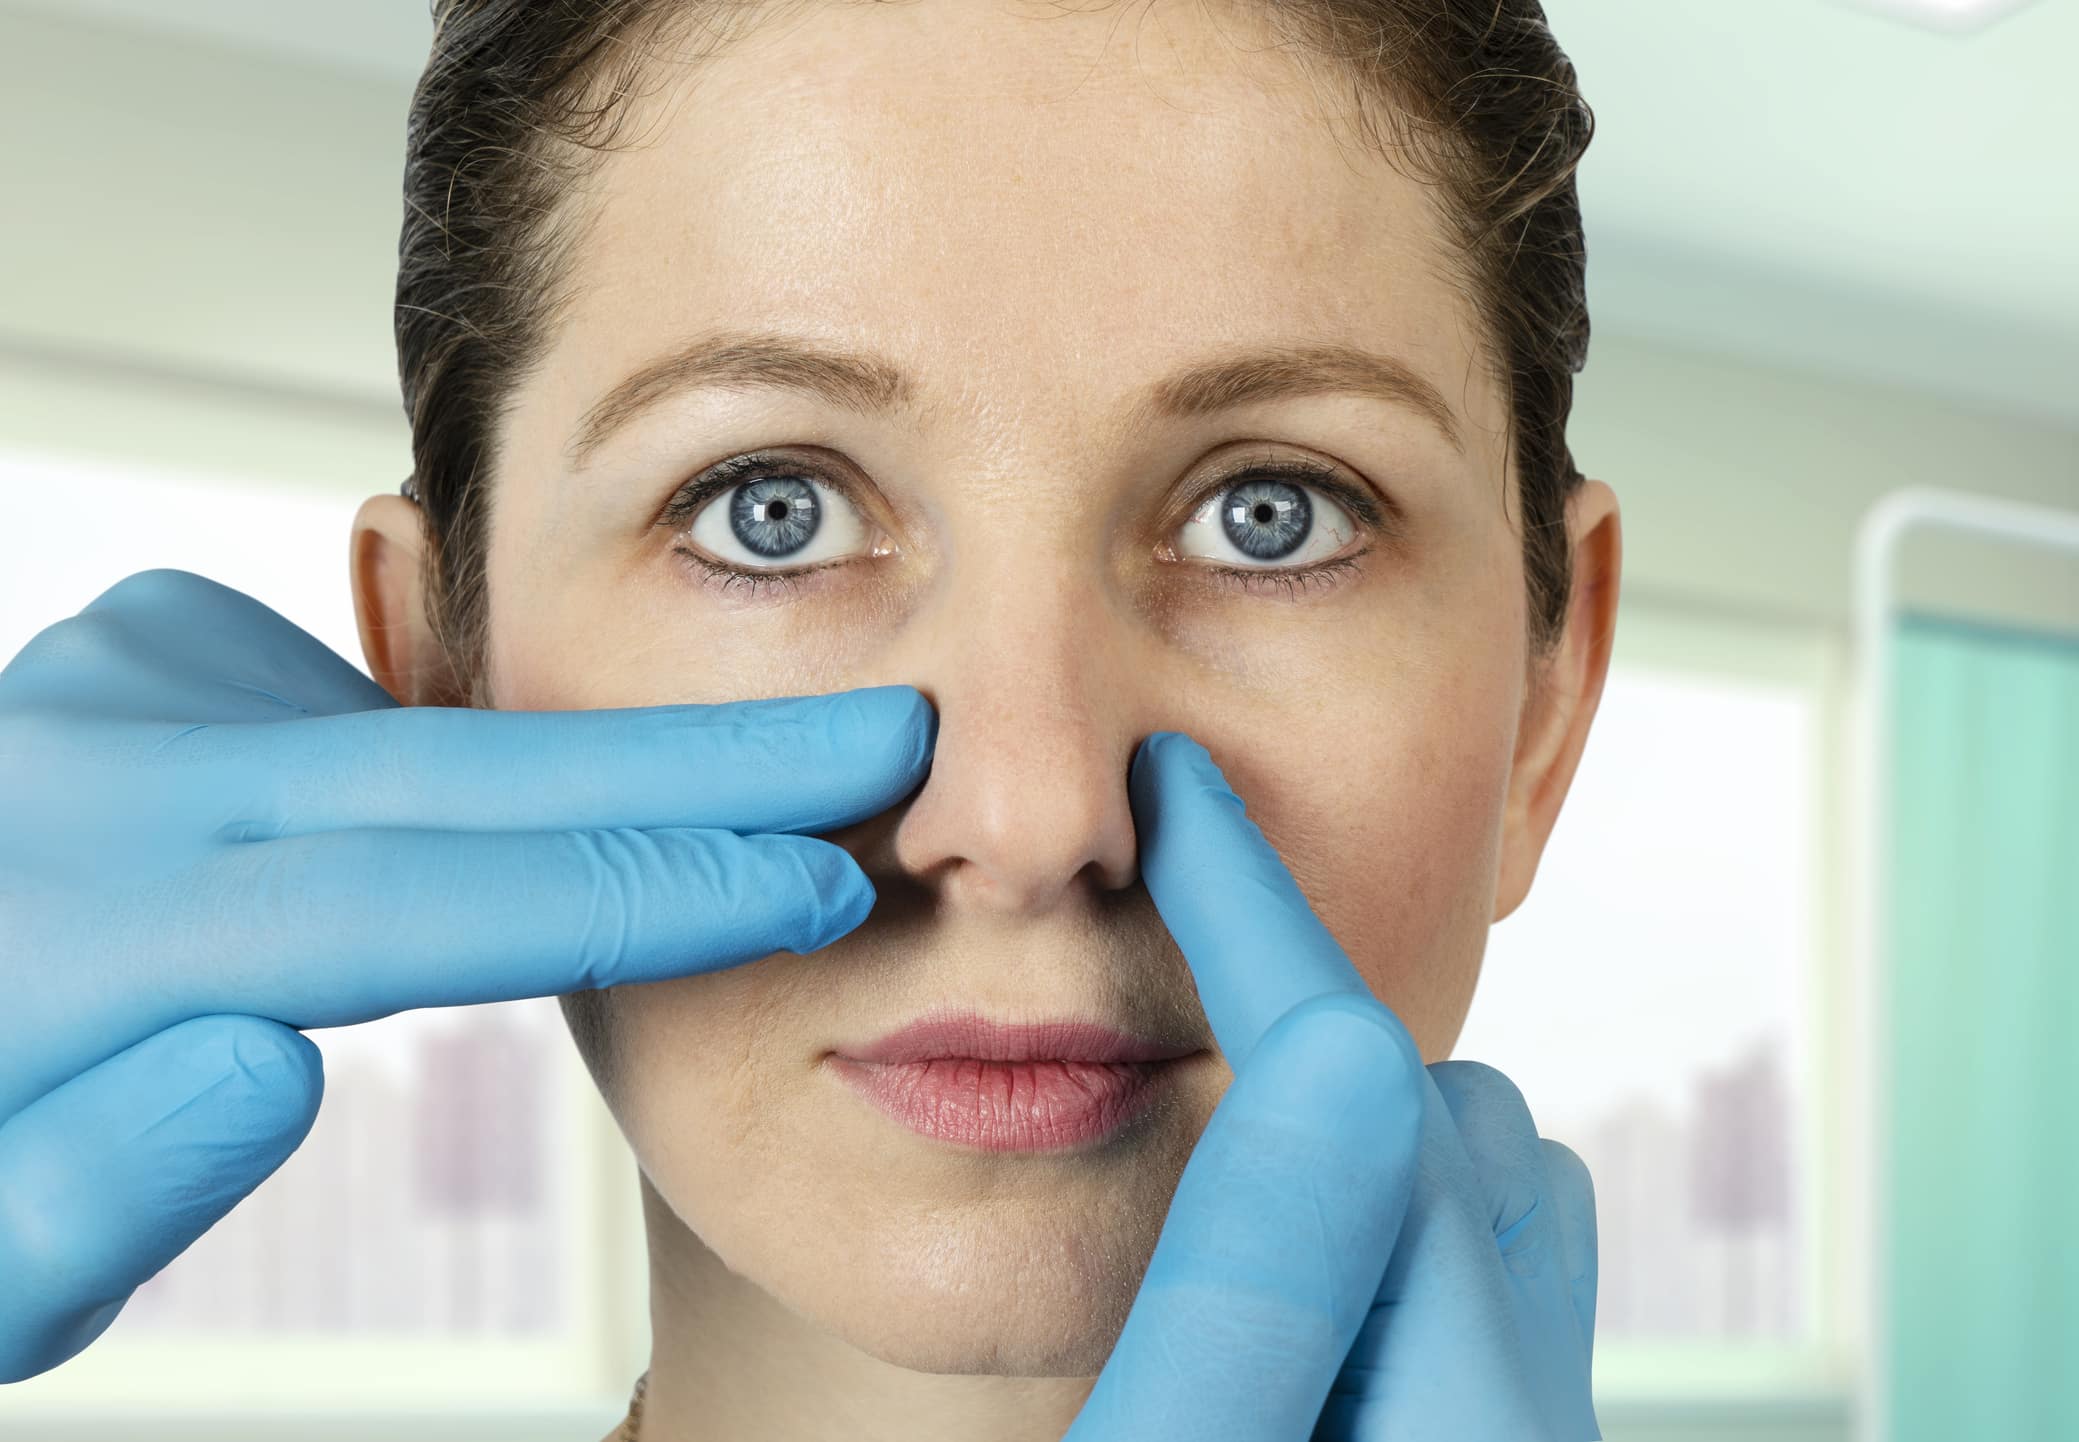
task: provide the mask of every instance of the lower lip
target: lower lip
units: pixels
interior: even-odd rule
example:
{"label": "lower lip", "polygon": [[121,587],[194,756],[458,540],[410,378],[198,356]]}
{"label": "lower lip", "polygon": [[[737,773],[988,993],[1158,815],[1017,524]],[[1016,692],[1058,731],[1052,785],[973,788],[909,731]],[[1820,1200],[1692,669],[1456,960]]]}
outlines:
{"label": "lower lip", "polygon": [[843,1081],[893,1119],[924,1136],[996,1152],[1060,1150],[1110,1135],[1145,1110],[1177,1065],[1176,1060],[1130,1063],[1049,1060],[993,1061],[959,1057],[900,1063],[875,1063],[832,1054],[829,1061]]}

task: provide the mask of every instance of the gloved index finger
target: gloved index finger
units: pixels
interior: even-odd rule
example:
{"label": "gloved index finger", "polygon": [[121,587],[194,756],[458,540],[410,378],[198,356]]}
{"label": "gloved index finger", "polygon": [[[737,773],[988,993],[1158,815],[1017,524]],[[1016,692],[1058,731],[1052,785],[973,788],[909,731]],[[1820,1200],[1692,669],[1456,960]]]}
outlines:
{"label": "gloved index finger", "polygon": [[1129,791],[1137,826],[1140,870],[1156,906],[1190,966],[1218,1044],[1232,1067],[1239,1068],[1268,1028],[1300,1002],[1322,994],[1345,993],[1371,1000],[1371,991],[1312,908],[1282,859],[1262,834],[1204,746],[1180,732],[1156,732],[1144,740],[1130,768]]}
{"label": "gloved index finger", "polygon": [[268,840],[326,831],[371,828],[549,831],[681,827],[767,833],[811,833],[849,825],[884,811],[923,780],[935,742],[936,712],[915,687],[890,685],[819,695],[720,703],[562,711],[512,711],[446,707],[397,707],[296,720],[193,728],[160,753],[206,796],[236,795],[249,813],[232,840]]}

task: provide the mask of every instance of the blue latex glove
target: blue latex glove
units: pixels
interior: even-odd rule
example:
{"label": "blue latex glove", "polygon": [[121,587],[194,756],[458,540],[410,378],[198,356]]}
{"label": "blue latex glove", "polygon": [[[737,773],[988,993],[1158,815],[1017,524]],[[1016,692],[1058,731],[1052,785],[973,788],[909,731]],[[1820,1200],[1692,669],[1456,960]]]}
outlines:
{"label": "blue latex glove", "polygon": [[1590,1175],[1570,1149],[1539,1137],[1519,1091],[1496,1069],[1452,1060],[1425,1066],[1402,1022],[1371,993],[1200,744],[1169,731],[1143,742],[1129,776],[1144,882],[1191,967],[1217,1041],[1236,1075],[1185,1168],[1153,1257],[1118,1343],[1065,1442],[1125,1442],[1159,1436],[1243,1442],[1362,1439],[1366,1442],[1579,1442],[1600,1437],[1589,1390],[1597,1251]]}
{"label": "blue latex glove", "polygon": [[134,574],[39,635],[0,673],[0,1318],[0,1382],[26,1379],[66,1361],[104,1332],[133,1292],[262,1182],[306,1136],[322,1096],[321,1053],[295,1029],[363,1022],[407,1009],[533,997],[700,972],[827,944],[866,918],[876,892],[844,849],[810,836],[884,812],[922,782],[936,737],[936,714],[913,687],[877,687],[815,698],[565,712],[402,707],[339,655],[253,598],[190,573],[163,569]]}

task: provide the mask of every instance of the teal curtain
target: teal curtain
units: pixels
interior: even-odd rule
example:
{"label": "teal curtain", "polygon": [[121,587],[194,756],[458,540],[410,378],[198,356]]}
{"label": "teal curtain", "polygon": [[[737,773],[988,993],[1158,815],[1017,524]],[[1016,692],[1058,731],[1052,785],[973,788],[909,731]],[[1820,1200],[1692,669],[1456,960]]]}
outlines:
{"label": "teal curtain", "polygon": [[2079,960],[2079,638],[1907,613],[1893,634],[1892,761],[1889,789],[1886,1025],[1891,1044],[1888,1195],[1893,1224],[1884,1257],[1891,1303],[1876,1332],[1888,1397],[1889,1438],[1901,1442],[2079,1439]]}

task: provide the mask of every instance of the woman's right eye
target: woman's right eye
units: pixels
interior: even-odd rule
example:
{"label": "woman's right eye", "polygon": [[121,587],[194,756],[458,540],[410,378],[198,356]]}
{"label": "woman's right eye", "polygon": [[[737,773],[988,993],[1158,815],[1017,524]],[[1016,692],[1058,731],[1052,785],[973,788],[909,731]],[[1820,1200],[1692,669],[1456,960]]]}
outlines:
{"label": "woman's right eye", "polygon": [[704,505],[683,535],[711,561],[730,571],[753,574],[818,566],[866,552],[869,528],[854,506],[838,488],[801,474],[775,473],[736,483]]}

